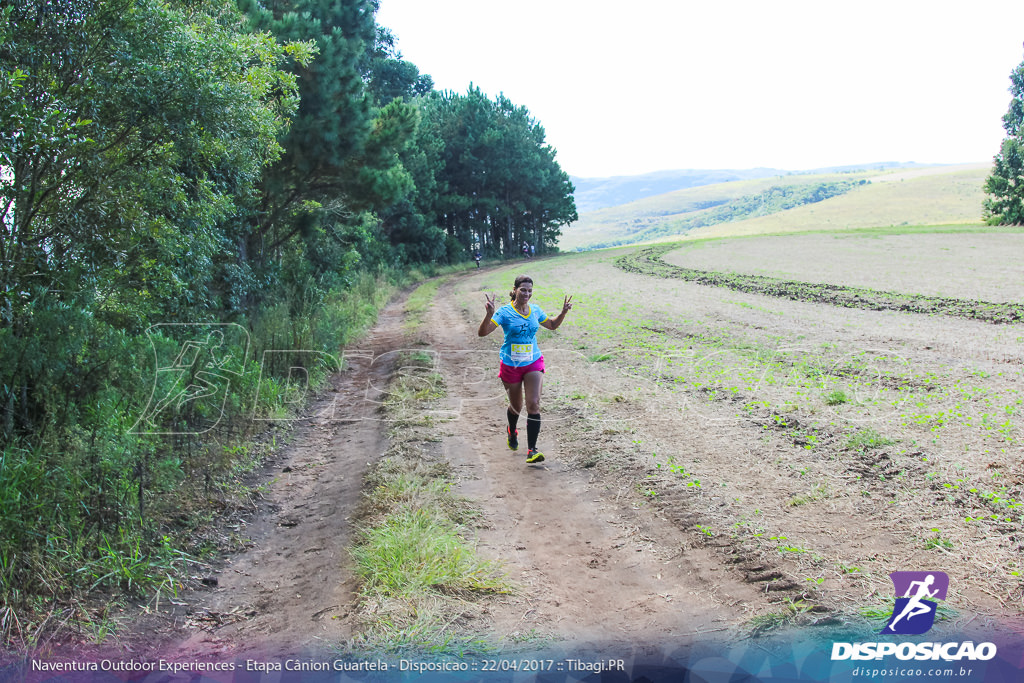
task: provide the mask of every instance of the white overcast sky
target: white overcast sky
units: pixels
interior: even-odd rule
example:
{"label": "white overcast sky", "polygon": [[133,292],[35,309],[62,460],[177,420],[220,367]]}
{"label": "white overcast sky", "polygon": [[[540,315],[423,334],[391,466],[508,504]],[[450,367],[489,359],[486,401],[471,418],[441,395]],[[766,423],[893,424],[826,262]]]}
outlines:
{"label": "white overcast sky", "polygon": [[886,161],[933,163],[988,162],[997,151],[1004,134],[1000,120],[1009,103],[1009,73],[1024,60],[1024,0],[861,0],[856,2],[833,0],[639,0],[615,3],[587,0],[380,0],[377,22],[393,31],[401,54],[433,78],[436,88],[464,93],[471,82],[492,97],[502,92],[543,125],[564,171],[582,177],[629,175],[661,170],[771,167],[794,170]]}

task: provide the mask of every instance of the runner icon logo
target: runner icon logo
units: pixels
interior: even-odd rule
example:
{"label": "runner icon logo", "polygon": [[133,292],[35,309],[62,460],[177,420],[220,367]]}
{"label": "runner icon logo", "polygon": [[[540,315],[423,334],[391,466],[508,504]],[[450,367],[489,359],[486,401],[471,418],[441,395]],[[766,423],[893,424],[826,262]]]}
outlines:
{"label": "runner icon logo", "polygon": [[945,600],[949,585],[949,578],[944,572],[936,571],[921,572],[917,571],[897,571],[890,574],[897,596],[892,614],[887,624],[881,633],[888,634],[918,635],[926,633],[934,624],[937,608],[937,600]]}

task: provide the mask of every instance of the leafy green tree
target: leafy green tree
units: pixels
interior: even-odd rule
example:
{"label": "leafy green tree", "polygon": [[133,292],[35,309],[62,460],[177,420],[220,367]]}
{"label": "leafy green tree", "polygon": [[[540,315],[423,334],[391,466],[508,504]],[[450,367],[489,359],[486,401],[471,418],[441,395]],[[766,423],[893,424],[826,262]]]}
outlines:
{"label": "leafy green tree", "polygon": [[281,47],[267,34],[242,33],[240,16],[223,0],[190,3],[181,7],[153,1],[113,0],[101,3],[53,3],[40,0],[19,5],[11,15],[11,37],[2,50],[2,72],[17,79],[17,99],[4,109],[0,164],[11,170],[0,183],[4,203],[0,292],[9,296],[15,283],[36,285],[52,290],[79,290],[56,283],[65,278],[77,283],[103,280],[107,309],[117,309],[126,295],[168,314],[201,315],[200,294],[191,285],[208,277],[212,257],[221,247],[218,227],[251,192],[263,166],[281,155],[278,140],[297,104],[294,76],[277,69],[289,52],[306,62],[310,55],[308,46]]}
{"label": "leafy green tree", "polygon": [[[2,98],[0,149],[0,331],[7,360],[38,353],[60,359],[69,356],[39,344],[29,332],[41,318],[40,310],[58,307],[84,311],[89,322],[83,334],[103,323],[136,334],[156,319],[190,320],[204,317],[215,304],[206,288],[225,237],[221,225],[253,190],[262,168],[281,154],[278,140],[297,104],[294,76],[278,68],[290,54],[305,62],[312,56],[308,45],[279,46],[269,34],[243,32],[240,14],[226,0],[203,0],[179,6],[153,0],[111,0],[101,3],[37,0],[4,10],[6,39],[0,51]],[[52,363],[4,362],[2,381],[6,402],[4,433],[11,436],[13,415],[20,414],[27,426],[30,415],[43,412],[54,381]],[[87,373],[94,384],[103,373],[66,364],[66,373]],[[84,396],[90,384],[69,379]],[[69,357],[87,364],[88,356],[73,354]]]}
{"label": "leafy green tree", "polygon": [[242,18],[228,1],[206,0],[181,4],[144,0],[109,0],[103,3],[38,0],[4,9],[0,61],[0,170],[0,446],[18,439],[67,438],[66,429],[114,429],[97,407],[107,393],[134,396],[139,362],[129,354],[133,338],[153,322],[207,319],[218,304],[208,286],[225,237],[224,222],[252,190],[263,166],[281,154],[278,140],[297,104],[294,76],[278,68],[290,55],[306,62],[311,55],[309,45],[280,46],[270,35],[242,32]]}
{"label": "leafy green tree", "polygon": [[120,561],[115,551],[132,545],[135,559],[142,548],[144,485],[179,482],[185,471],[181,453],[157,460],[157,443],[130,433],[130,408],[145,406],[149,397],[138,376],[153,353],[143,331],[154,322],[216,320],[225,305],[215,281],[239,227],[232,217],[252,203],[262,170],[282,154],[280,142],[298,105],[295,75],[281,68],[288,62],[309,63],[313,46],[296,41],[282,46],[268,33],[248,31],[232,0],[28,0],[0,5],[0,409],[0,592],[6,605],[13,585],[21,597],[57,593],[84,581],[86,589],[123,579],[103,563]]}
{"label": "leafy green tree", "polygon": [[989,224],[1024,224],[1024,130],[1024,62],[1013,70],[1010,76],[1011,84],[1010,91],[1012,98],[1007,112],[1003,117],[1003,126],[1007,134],[1001,145],[999,153],[995,156],[993,169],[984,186],[985,191],[989,196],[984,203],[984,216]]}

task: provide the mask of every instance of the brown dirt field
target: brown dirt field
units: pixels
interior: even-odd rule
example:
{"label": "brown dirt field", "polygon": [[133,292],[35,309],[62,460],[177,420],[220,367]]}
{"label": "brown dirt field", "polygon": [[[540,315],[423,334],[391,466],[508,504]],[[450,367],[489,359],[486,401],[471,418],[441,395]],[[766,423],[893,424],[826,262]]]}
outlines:
{"label": "brown dirt field", "polygon": [[1024,280],[1020,254],[1024,254],[1024,234],[974,233],[883,235],[851,232],[838,234],[814,234],[699,242],[666,254],[663,260],[677,266],[706,270],[717,270],[812,282],[871,288],[887,291],[999,302],[1021,301],[1024,297]]}
{"label": "brown dirt field", "polygon": [[[1023,535],[1018,507],[1011,521],[986,525],[975,520],[991,513],[974,493],[1004,489],[1003,495],[1020,502],[1024,485],[1019,417],[1009,425],[1010,441],[956,420],[941,429],[907,422],[909,386],[923,382],[912,399],[926,398],[932,409],[976,418],[994,404],[1018,407],[1021,394],[1022,331],[1019,326],[1002,326],[934,316],[840,309],[615,272],[611,256],[584,256],[541,273],[536,283],[577,294],[577,326],[558,333],[557,344],[577,350],[570,378],[593,393],[580,406],[610,423],[618,418],[627,429],[577,429],[569,444],[586,450],[586,436],[598,431],[602,450],[631,454],[642,473],[645,451],[656,503],[681,516],[681,526],[700,524],[733,541],[742,556],[756,555],[794,584],[815,586],[818,602],[843,615],[885,600],[891,588],[886,574],[899,569],[930,567],[947,571],[957,592],[949,601],[963,616],[959,623],[1022,623],[1024,590],[1019,574]],[[721,380],[716,394],[679,388],[675,379],[700,368],[700,360],[722,356],[726,373],[751,362],[750,349],[775,351],[794,365],[812,358],[817,368],[871,350],[879,354],[878,370],[901,385],[892,390],[876,385],[868,390],[886,400],[830,407],[798,382],[762,383],[756,391],[722,392],[732,381]],[[703,482],[700,489],[681,490],[682,481],[652,472],[652,452],[681,463]],[[670,381],[650,381],[650,345],[692,359],[678,372],[663,364]],[[895,443],[860,454],[844,446],[853,431],[869,425]],[[587,307],[600,312],[601,326],[579,324]],[[769,406],[746,412],[741,406],[760,398]],[[815,436],[819,445],[808,450],[807,434]],[[599,353],[611,355],[607,361],[587,361]],[[929,544],[939,528],[942,545]],[[783,428],[773,417],[780,416],[790,424]]]}

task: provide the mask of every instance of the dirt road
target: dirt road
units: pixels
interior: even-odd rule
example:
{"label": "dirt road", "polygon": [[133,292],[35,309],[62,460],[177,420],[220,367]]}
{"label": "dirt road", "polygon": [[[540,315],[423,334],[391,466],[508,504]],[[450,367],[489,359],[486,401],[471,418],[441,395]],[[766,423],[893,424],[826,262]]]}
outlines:
{"label": "dirt road", "polygon": [[[365,472],[387,448],[386,423],[379,420],[379,405],[401,348],[430,349],[449,390],[445,408],[458,416],[439,425],[441,455],[456,474],[458,493],[471,499],[482,513],[477,539],[480,555],[501,562],[517,591],[491,601],[485,608],[486,629],[495,644],[510,649],[541,646],[581,652],[606,648],[675,646],[725,635],[779,600],[726,562],[716,545],[698,543],[660,508],[646,504],[630,476],[580,465],[561,447],[573,411],[548,410],[541,441],[548,458],[540,465],[525,465],[525,451],[509,452],[504,441],[504,397],[494,369],[494,340],[476,338],[474,315],[448,316],[446,325],[424,325],[411,333],[402,326],[403,302],[395,301],[356,351],[345,351],[351,365],[332,379],[332,387],[298,423],[292,440],[268,466],[264,497],[257,515],[236,532],[250,539],[249,547],[210,572],[215,586],[181,596],[170,612],[151,620],[151,633],[166,659],[269,657],[340,652],[358,630],[355,588],[348,552]],[[434,303],[430,320],[459,307],[455,300],[442,294]]]}

